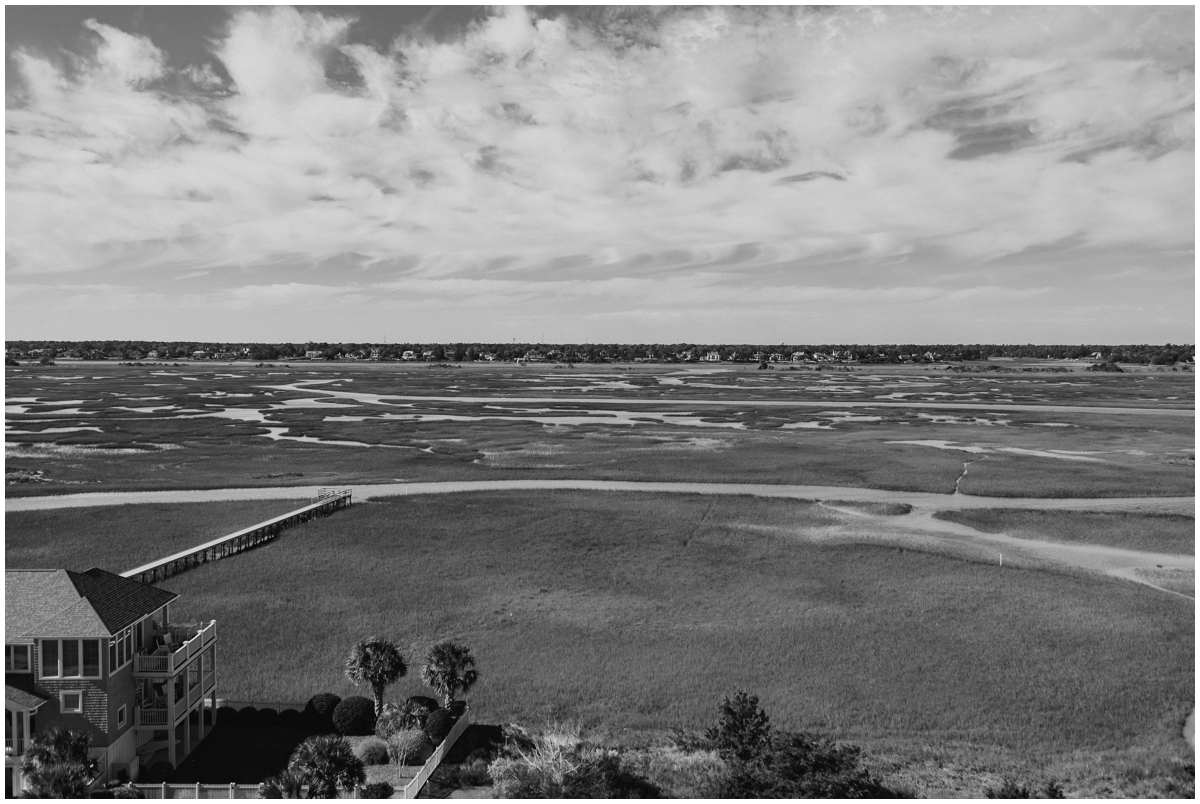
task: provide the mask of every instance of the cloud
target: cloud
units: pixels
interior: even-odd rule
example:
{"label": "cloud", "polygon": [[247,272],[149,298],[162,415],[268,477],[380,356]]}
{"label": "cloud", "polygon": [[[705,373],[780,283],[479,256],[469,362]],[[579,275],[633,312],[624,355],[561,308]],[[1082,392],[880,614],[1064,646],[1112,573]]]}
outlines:
{"label": "cloud", "polygon": [[625,305],[625,286],[688,300],[700,310],[721,300],[665,284],[618,286],[617,279],[694,274],[719,263],[727,288],[769,268],[787,298],[806,299],[806,276],[820,264],[852,264],[865,270],[866,288],[886,284],[889,265],[934,253],[919,286],[936,287],[950,262],[988,264],[1050,244],[1176,252],[1192,245],[1194,224],[1193,10],[1186,8],[599,9],[545,15],[508,6],[443,40],[403,33],[385,51],[352,41],[350,18],[274,6],[238,11],[211,50],[229,81],[205,64],[175,69],[151,40],[88,20],[97,48],[70,65],[18,47],[19,91],[8,98],[6,249],[10,279],[82,272],[102,284],[119,274],[144,284],[210,271],[237,285],[232,299],[304,299],[315,271],[366,271],[431,281],[553,281],[591,275],[597,305]]}

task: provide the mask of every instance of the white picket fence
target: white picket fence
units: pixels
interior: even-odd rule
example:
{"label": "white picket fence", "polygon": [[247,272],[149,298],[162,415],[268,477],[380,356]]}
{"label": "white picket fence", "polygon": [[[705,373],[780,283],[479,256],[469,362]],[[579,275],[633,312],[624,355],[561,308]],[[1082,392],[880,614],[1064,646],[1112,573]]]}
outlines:
{"label": "white picket fence", "polygon": [[[159,784],[134,784],[146,799],[252,799],[257,797],[258,784],[175,784],[163,783]],[[394,797],[405,799],[415,799],[470,723],[470,711],[466,709],[446,737],[412,778],[404,781],[398,788]],[[362,797],[360,786],[350,790],[338,790],[338,799],[357,799]]]}
{"label": "white picket fence", "polygon": [[415,799],[444,758],[470,723],[470,713],[468,707],[463,713],[444,740],[434,751],[415,776],[401,787],[399,797],[405,799]]}

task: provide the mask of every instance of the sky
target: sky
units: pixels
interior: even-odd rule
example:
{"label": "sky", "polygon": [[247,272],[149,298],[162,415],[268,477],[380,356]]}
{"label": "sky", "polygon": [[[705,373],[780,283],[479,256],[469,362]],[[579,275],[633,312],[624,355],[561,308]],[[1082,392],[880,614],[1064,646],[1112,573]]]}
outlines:
{"label": "sky", "polygon": [[1180,7],[533,7],[6,7],[5,338],[375,342],[1022,343],[1195,343],[1194,7]]}

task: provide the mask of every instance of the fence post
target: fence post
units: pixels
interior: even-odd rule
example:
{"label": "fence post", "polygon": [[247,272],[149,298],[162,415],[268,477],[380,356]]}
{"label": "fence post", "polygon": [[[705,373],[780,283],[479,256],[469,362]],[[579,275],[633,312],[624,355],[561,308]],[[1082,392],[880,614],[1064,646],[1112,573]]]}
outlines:
{"label": "fence post", "polygon": [[236,783],[229,783],[229,799],[236,799]]}
{"label": "fence post", "polygon": [[161,791],[160,798],[165,799],[169,798],[168,794],[168,788],[166,782],[161,782]]}

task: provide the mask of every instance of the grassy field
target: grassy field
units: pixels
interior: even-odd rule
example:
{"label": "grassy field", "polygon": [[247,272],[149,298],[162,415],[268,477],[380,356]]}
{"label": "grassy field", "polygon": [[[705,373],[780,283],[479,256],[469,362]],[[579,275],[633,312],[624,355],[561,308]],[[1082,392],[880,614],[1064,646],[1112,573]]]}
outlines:
{"label": "grassy field", "polygon": [[266,520],[302,506],[302,500],[271,501],[129,505],[5,513],[5,564],[7,568],[64,568],[83,571],[94,566],[119,573]]}
{"label": "grassy field", "polygon": [[[1194,704],[1194,608],[1175,598],[1128,584],[1056,572],[1004,568],[882,546],[815,544],[787,537],[786,528],[823,528],[833,516],[814,505],[796,501],[555,492],[452,495],[363,504],[291,532],[270,546],[172,578],[163,585],[181,594],[177,617],[219,619],[222,637],[220,696],[303,700],[318,691],[351,692],[339,669],[353,640],[374,632],[400,640],[413,660],[436,638],[455,637],[473,646],[485,678],[469,697],[482,722],[573,720],[629,745],[653,742],[671,727],[698,728],[712,720],[715,703],[738,687],[755,691],[777,724],[823,732],[876,748],[902,771],[931,761],[958,763],[978,773],[1035,769],[1083,784],[1108,766],[1144,767],[1149,758],[1186,754],[1179,728]],[[424,692],[414,672],[388,692],[397,698]],[[777,531],[744,529],[745,523],[787,527]],[[951,790],[926,779],[925,790]]]}
{"label": "grassy field", "polygon": [[1171,515],[1037,511],[1002,509],[939,511],[934,518],[960,523],[987,533],[1004,533],[1015,537],[1066,543],[1095,544],[1140,551],[1187,555],[1195,555],[1195,520],[1190,517]]}

